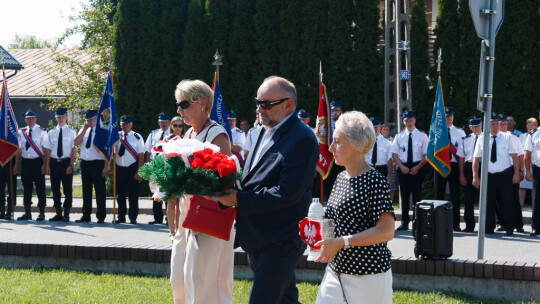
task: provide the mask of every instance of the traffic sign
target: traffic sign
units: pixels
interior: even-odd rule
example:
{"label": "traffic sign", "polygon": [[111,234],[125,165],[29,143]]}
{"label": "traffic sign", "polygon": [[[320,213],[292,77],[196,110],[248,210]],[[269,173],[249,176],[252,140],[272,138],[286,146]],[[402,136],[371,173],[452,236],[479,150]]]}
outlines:
{"label": "traffic sign", "polygon": [[[482,39],[489,40],[489,26],[490,16],[494,19],[495,33],[495,37],[498,32],[503,21],[504,17],[504,0],[469,0],[469,6],[475,28],[478,37]],[[490,6],[493,4],[493,7]]]}
{"label": "traffic sign", "polygon": [[401,78],[399,79],[406,80],[410,78],[410,74],[408,70],[400,70],[399,76]]}

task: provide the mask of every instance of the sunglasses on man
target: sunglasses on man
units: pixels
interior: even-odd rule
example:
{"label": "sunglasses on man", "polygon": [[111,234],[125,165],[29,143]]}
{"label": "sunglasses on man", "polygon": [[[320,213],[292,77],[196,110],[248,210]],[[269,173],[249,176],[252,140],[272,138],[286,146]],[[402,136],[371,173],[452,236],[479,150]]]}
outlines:
{"label": "sunglasses on man", "polygon": [[188,100],[184,100],[182,101],[177,101],[176,104],[177,109],[179,107],[184,110],[188,109],[192,103],[192,102]]}
{"label": "sunglasses on man", "polygon": [[271,101],[267,100],[260,100],[255,97],[256,107],[261,106],[264,110],[268,110],[274,107],[275,106],[280,104],[289,99],[290,99],[289,97],[280,99],[278,100]]}

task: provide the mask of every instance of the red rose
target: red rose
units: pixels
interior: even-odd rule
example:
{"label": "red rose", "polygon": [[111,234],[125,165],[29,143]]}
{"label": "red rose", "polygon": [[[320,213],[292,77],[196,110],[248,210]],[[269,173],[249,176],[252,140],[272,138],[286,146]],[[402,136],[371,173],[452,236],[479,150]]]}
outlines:
{"label": "red rose", "polygon": [[193,156],[194,158],[203,159],[204,156],[202,151],[197,151],[193,153]]}
{"label": "red rose", "polygon": [[230,175],[231,173],[230,167],[227,165],[222,163],[217,166],[217,169],[220,177],[225,177]]}
{"label": "red rose", "polygon": [[207,162],[211,162],[212,160],[212,155],[210,154],[205,154],[203,158],[203,159],[205,163]]}
{"label": "red rose", "polygon": [[205,155],[212,155],[214,153],[212,149],[208,148],[206,148],[201,152]]}
{"label": "red rose", "polygon": [[191,163],[191,165],[190,163],[191,168],[195,170],[197,168],[201,166],[202,162],[203,161],[199,158],[195,158]]}
{"label": "red rose", "polygon": [[207,170],[209,170],[207,169],[212,170],[213,164],[210,160],[209,162],[204,163],[202,166],[203,169]]}

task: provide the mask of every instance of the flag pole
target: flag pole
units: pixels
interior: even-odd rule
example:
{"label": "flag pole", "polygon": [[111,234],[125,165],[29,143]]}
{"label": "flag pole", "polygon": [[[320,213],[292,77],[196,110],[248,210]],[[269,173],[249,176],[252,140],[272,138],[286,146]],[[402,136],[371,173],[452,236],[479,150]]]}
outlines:
{"label": "flag pole", "polygon": [[[441,74],[441,65],[443,61],[442,58],[442,50],[440,47],[438,50],[438,56],[436,61],[437,65],[437,71],[438,77],[437,82],[439,83],[440,78]],[[434,177],[433,175],[435,191],[437,193],[438,186],[437,175],[438,174],[437,170],[434,170]]]}
{"label": "flag pole", "polygon": [[[113,169],[113,220],[113,224],[116,224],[116,156],[115,149],[112,149],[113,159],[112,165]],[[109,70],[111,81],[111,87],[113,87],[113,77],[112,62],[112,58],[110,60],[110,70]],[[112,57],[112,53],[111,56]]]}
{"label": "flag pole", "polygon": [[[10,182],[9,186],[10,188],[8,192],[9,193],[10,192],[11,193],[10,198],[11,207],[11,212],[10,216],[13,220],[14,215],[15,197],[16,193],[13,192],[13,183],[14,185],[13,178],[13,173],[12,175],[13,169],[13,164],[11,159],[9,162],[9,170]],[[1,51],[0,54],[0,58],[2,65],[2,80],[5,81],[5,63],[3,51]],[[4,83],[4,88],[6,85],[6,83]],[[5,92],[1,93],[5,95]],[[7,117],[7,113],[6,111],[6,115]]]}
{"label": "flag pole", "polygon": [[[216,66],[215,78],[215,82],[216,80],[219,84],[219,67],[224,64],[222,62],[223,55],[219,54],[218,48],[217,50],[216,48],[216,52],[213,57],[214,57],[214,63],[213,61],[212,65]],[[215,86],[215,84],[212,85]]]}
{"label": "flag pole", "polygon": [[[324,207],[324,181],[323,177],[319,172],[320,180],[320,202]],[[319,81],[321,86],[323,85],[323,80],[322,65],[322,61],[320,61],[320,62]]]}

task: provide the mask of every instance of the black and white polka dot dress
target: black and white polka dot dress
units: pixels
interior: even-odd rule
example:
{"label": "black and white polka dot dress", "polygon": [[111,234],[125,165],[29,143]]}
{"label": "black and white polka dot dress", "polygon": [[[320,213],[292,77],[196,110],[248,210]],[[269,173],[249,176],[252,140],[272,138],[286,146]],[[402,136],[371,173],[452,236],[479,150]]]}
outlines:
{"label": "black and white polka dot dress", "polygon": [[[382,213],[387,212],[394,214],[393,207],[390,198],[388,182],[377,170],[373,169],[354,178],[345,179],[345,170],[339,174],[334,184],[326,209],[326,218],[333,219],[335,223],[335,236],[340,237],[359,233],[375,226]],[[330,263],[331,269],[336,272],[357,275],[385,273],[390,267],[391,252],[387,247],[387,242],[378,244],[369,246],[356,246],[339,250],[335,257]]]}

